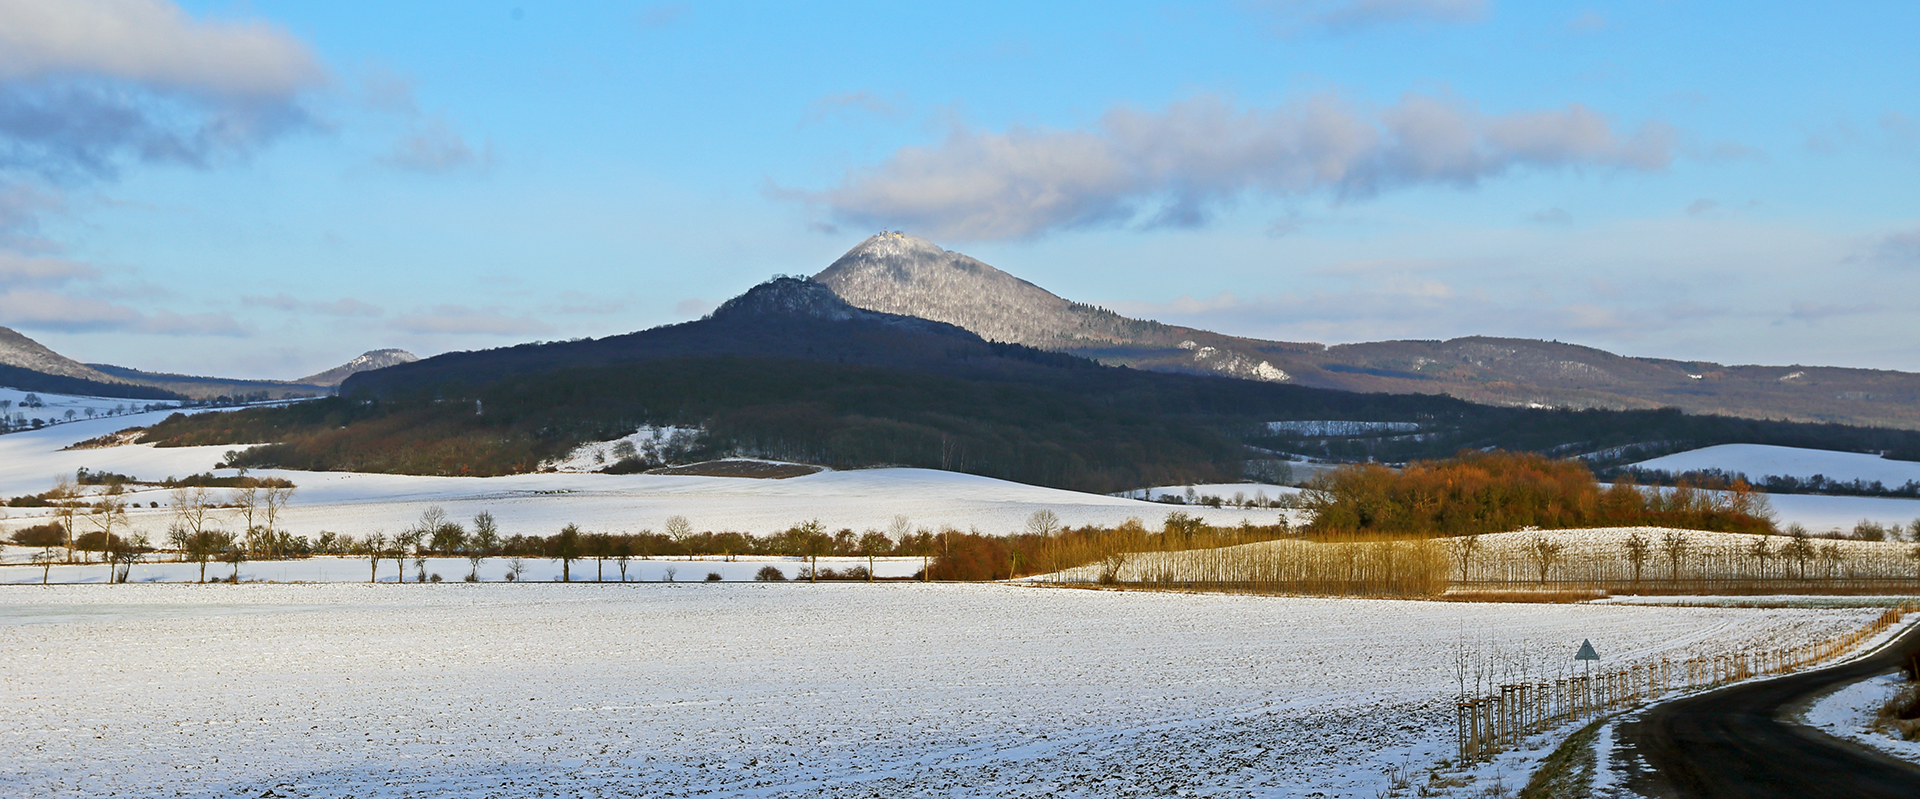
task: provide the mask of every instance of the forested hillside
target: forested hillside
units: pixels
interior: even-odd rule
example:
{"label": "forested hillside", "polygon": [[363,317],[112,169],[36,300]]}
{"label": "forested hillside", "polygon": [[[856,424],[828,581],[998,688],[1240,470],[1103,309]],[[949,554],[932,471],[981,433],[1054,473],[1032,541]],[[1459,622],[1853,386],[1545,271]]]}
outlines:
{"label": "forested hillside", "polygon": [[951,325],[852,308],[815,282],[782,277],[729,302],[707,319],[608,338],[455,353],[353,375],[339,397],[277,408],[169,419],[148,434],[162,445],[272,443],[237,456],[236,465],[435,474],[524,473],[584,442],[618,438],[644,425],[697,427],[706,431],[689,458],[752,455],[848,468],[889,464],[942,468],[1050,486],[1096,491],[1237,478],[1263,462],[1291,456],[1393,462],[1449,456],[1460,450],[1498,448],[1587,457],[1598,468],[1711,443],[1764,443],[1858,451],[1920,448],[1920,432],[1693,416],[1672,409],[1632,411],[1502,408],[1433,395],[1362,394],[1219,377],[1142,371],[983,339]]}

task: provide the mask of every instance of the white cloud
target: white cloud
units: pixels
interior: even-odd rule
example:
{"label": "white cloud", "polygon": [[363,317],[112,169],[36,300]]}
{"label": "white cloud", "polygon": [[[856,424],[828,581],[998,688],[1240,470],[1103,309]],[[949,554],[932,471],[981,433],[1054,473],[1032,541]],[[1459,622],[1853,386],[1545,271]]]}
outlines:
{"label": "white cloud", "polygon": [[0,0],[0,79],[9,80],[84,75],[116,79],[152,87],[239,97],[285,97],[325,80],[326,72],[307,47],[284,31],[262,22],[196,21],[172,3],[161,0]]}
{"label": "white cloud", "polygon": [[299,103],[301,95],[326,83],[326,71],[304,43],[266,22],[198,20],[164,0],[0,0],[0,168],[12,168],[54,179],[111,176],[124,160],[205,166],[222,157],[242,154],[281,135],[316,125]]}
{"label": "white cloud", "polygon": [[1488,115],[1458,98],[1409,95],[1386,107],[1364,108],[1330,94],[1273,109],[1238,109],[1216,96],[1198,96],[1156,112],[1120,107],[1109,110],[1091,130],[1053,130],[1018,127],[996,133],[956,127],[938,145],[901,147],[878,165],[850,171],[840,185],[823,191],[787,193],[824,207],[833,219],[862,227],[898,226],[931,236],[965,240],[1033,238],[1058,229],[1136,222],[1148,226],[1204,225],[1212,211],[1248,195],[1280,197],[1320,192],[1355,200],[1400,187],[1435,184],[1466,186],[1519,169],[1551,170],[1590,167],[1640,171],[1664,169],[1673,158],[1676,137],[1666,125],[1650,122],[1633,131],[1618,130],[1602,115],[1579,104],[1551,110]]}
{"label": "white cloud", "polygon": [[0,291],[0,319],[10,326],[28,329],[67,332],[116,331],[171,335],[249,336],[252,332],[245,325],[225,314],[181,314],[169,311],[146,314],[134,309],[89,296],[80,296],[34,288]]}
{"label": "white cloud", "polygon": [[77,279],[98,277],[98,271],[87,265],[59,258],[27,255],[0,250],[0,287],[57,284]]}

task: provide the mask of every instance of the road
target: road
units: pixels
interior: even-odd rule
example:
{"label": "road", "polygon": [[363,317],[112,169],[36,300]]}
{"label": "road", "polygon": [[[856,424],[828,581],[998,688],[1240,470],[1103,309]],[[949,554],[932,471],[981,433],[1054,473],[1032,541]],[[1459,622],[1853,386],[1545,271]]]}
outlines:
{"label": "road", "polygon": [[1615,740],[1630,754],[1638,754],[1646,763],[1628,779],[1629,788],[1643,795],[1663,799],[1700,799],[1772,797],[1846,797],[1861,799],[1920,797],[1920,766],[1864,749],[1782,717],[1803,708],[1818,697],[1847,684],[1893,671],[1920,651],[1920,627],[1914,627],[1868,658],[1780,678],[1732,687],[1656,706],[1618,729]]}

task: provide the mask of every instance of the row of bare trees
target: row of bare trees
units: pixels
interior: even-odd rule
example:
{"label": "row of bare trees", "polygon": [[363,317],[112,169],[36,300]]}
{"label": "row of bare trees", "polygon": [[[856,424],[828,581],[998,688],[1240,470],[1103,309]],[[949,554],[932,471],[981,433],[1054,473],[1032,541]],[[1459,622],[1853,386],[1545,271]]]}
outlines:
{"label": "row of bare trees", "polygon": [[1542,586],[1614,591],[1693,592],[1712,589],[1738,592],[1791,590],[1846,591],[1920,587],[1920,544],[1817,538],[1794,526],[1787,535],[1721,534],[1682,530],[1630,530],[1624,535],[1572,549],[1568,540],[1547,532],[1533,532],[1516,544],[1510,538],[1491,550],[1477,534],[1445,539],[1456,582],[1484,587],[1514,586],[1530,582]]}

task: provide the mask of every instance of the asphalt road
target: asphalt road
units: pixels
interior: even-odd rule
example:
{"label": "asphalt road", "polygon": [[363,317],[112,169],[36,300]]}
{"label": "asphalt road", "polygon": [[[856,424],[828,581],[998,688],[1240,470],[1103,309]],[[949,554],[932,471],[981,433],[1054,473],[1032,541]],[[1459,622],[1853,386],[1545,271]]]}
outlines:
{"label": "asphalt road", "polygon": [[1850,683],[1893,671],[1920,651],[1920,626],[1865,659],[1776,679],[1736,686],[1656,706],[1616,731],[1616,742],[1645,761],[1628,780],[1629,788],[1643,795],[1663,799],[1786,797],[1920,798],[1920,767],[1843,741],[1781,717],[1802,709],[1817,697]]}

